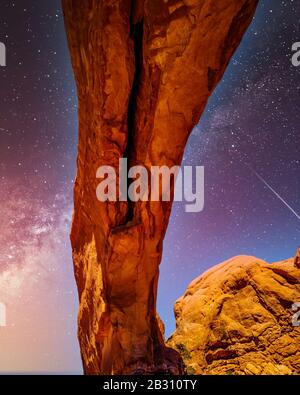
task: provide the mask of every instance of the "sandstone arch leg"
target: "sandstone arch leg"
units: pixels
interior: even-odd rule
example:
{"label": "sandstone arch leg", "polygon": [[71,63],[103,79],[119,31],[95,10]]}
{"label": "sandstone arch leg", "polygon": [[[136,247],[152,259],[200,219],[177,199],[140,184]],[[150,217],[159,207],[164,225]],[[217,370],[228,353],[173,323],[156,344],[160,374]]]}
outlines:
{"label": "sandstone arch leg", "polygon": [[119,157],[127,157],[130,165],[140,164],[148,168],[155,165],[180,165],[187,139],[194,126],[198,122],[210,95],[222,76],[231,57],[250,23],[258,0],[88,0],[62,0],[66,29],[78,91],[79,121],[78,170],[74,193],[75,208],[71,238],[76,279],[80,298],[79,325],[79,338],[85,374],[149,373],[160,371],[177,374],[182,372],[180,357],[174,350],[166,349],[156,316],[156,296],[163,241],[168,223],[172,202],[130,203],[125,202],[101,203],[96,200],[96,169],[103,164],[118,168]]}

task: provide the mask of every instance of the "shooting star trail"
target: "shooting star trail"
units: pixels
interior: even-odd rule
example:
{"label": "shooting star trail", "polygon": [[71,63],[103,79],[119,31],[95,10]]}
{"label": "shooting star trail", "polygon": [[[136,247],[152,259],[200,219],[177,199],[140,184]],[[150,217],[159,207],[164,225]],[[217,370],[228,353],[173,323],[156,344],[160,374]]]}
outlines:
{"label": "shooting star trail", "polygon": [[257,178],[265,184],[265,186],[267,186],[269,190],[271,190],[275,195],[290,211],[300,220],[300,216],[285,200],[269,185],[266,180],[262,177],[255,171],[251,168],[249,167],[251,171],[255,174]]}

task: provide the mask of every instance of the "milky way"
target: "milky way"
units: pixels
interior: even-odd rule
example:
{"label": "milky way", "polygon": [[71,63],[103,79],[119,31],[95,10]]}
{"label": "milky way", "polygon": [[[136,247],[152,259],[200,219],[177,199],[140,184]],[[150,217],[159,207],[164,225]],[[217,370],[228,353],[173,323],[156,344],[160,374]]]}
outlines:
{"label": "milky way", "polygon": [[[0,329],[0,371],[17,371],[82,372],[76,336],[77,293],[73,277],[69,235],[72,207],[72,187],[75,174],[77,137],[76,92],[65,36],[60,0],[42,2],[25,0],[11,1],[1,0],[0,5],[0,42],[5,43],[7,50],[7,68],[0,67],[0,180],[1,184],[0,197],[0,301],[7,303],[8,326]],[[300,40],[299,23],[300,1],[262,0],[254,20],[237,52],[231,62],[221,83],[210,100],[201,121],[192,133],[185,152],[184,164],[205,166],[205,207],[203,212],[195,214],[185,213],[183,204],[175,203],[165,243],[159,288],[158,309],[166,324],[167,335],[174,329],[172,306],[191,280],[213,265],[233,256],[243,254],[254,255],[272,262],[292,256],[300,242],[300,222],[261,181],[249,170],[249,166],[259,174],[299,213],[300,209],[299,151],[300,141],[299,127],[300,69],[291,64],[292,44]]]}

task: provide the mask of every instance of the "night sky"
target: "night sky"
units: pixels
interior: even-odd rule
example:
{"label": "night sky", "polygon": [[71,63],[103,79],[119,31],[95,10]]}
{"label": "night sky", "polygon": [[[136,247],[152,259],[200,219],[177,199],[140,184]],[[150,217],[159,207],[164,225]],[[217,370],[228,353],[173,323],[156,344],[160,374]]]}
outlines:
{"label": "night sky", "polygon": [[[77,292],[73,277],[69,233],[72,210],[72,187],[75,174],[77,135],[77,106],[74,80],[69,58],[59,0],[43,1],[24,0],[12,1],[0,0],[0,41],[7,46],[7,67],[0,69],[0,219],[0,302],[6,303],[8,326],[0,329],[0,371],[82,372],[76,336]],[[299,154],[300,138],[299,127],[300,69],[291,65],[292,44],[300,40],[299,24],[300,2],[296,0],[261,0],[256,16],[241,45],[232,60],[222,81],[211,98],[199,124],[192,133],[185,152],[184,165],[205,166],[205,210],[198,214],[185,213],[183,204],[175,203],[165,243],[159,289],[158,310],[166,325],[167,336],[174,330],[173,303],[184,291],[189,282],[210,267],[235,255],[253,255],[271,262],[292,257],[300,241],[300,220],[264,184],[255,173],[264,178],[296,212],[300,215],[300,158]]]}

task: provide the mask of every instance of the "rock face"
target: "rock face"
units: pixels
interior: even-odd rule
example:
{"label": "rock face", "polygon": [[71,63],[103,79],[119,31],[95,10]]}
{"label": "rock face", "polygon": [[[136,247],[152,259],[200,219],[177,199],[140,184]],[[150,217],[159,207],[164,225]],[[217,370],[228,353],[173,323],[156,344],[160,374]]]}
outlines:
{"label": "rock face", "polygon": [[163,241],[168,223],[172,202],[140,202],[136,203],[118,202],[100,203],[96,198],[96,169],[103,165],[111,166],[118,170],[118,158],[127,157],[130,165],[142,165],[148,169],[152,166],[180,165],[188,136],[199,119],[212,92],[222,77],[228,63],[253,17],[258,0],[88,0],[62,0],[65,23],[78,92],[79,120],[78,169],[74,192],[75,208],[71,237],[75,272],[80,301],[78,332],[85,374],[121,374],[163,372],[176,374],[182,372],[179,354],[165,347],[156,316],[156,296]]}
{"label": "rock face", "polygon": [[293,259],[281,262],[270,264],[256,258],[247,256],[239,256],[223,263],[209,270],[191,283],[183,296],[175,303],[175,312],[177,323],[177,329],[168,341],[168,345],[180,351],[189,374],[195,374],[300,374],[300,327],[293,326],[292,320],[294,313],[292,309],[293,304],[300,301],[300,270],[294,266]]}
{"label": "rock face", "polygon": [[296,254],[294,262],[295,266],[300,269],[300,247],[299,247]]}

